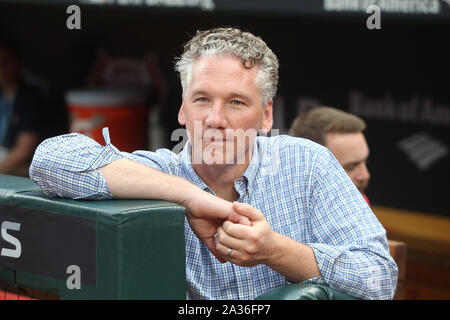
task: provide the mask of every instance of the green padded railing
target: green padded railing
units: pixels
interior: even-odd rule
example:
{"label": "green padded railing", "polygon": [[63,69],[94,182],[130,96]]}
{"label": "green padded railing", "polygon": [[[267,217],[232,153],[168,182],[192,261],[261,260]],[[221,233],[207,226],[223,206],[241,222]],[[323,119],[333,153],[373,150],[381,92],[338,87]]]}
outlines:
{"label": "green padded railing", "polygon": [[345,294],[339,291],[329,287],[325,285],[321,285],[310,283],[295,283],[276,288],[258,297],[257,300],[357,300],[356,298]]}
{"label": "green padded railing", "polygon": [[183,207],[163,201],[125,200],[93,201],[81,201],[46,197],[30,179],[4,175],[0,175],[0,224],[2,228],[0,239],[0,282],[12,286],[35,289],[56,295],[63,299],[186,299],[184,224],[185,216]]}

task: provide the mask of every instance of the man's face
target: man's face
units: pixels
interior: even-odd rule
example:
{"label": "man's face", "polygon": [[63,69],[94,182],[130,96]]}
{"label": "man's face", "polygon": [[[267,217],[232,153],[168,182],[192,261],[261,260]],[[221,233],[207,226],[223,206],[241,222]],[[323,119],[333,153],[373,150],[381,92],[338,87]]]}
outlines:
{"label": "man's face", "polygon": [[361,132],[356,133],[329,133],[325,135],[326,145],[342,166],[361,193],[367,188],[370,178],[370,174],[366,165],[369,154],[369,149],[364,136]]}
{"label": "man's face", "polygon": [[6,48],[0,47],[0,86],[16,80],[18,72],[18,65],[17,61],[14,56],[14,55],[10,50]]}
{"label": "man's face", "polygon": [[199,158],[193,154],[201,155],[201,163],[213,165],[247,163],[251,155],[250,151],[257,133],[259,129],[270,131],[272,124],[272,100],[263,108],[260,92],[256,85],[255,80],[259,70],[258,65],[248,70],[244,67],[241,60],[232,56],[224,56],[222,57],[204,57],[199,59],[194,63],[191,73],[191,80],[185,91],[178,118],[180,124],[186,126],[192,146],[193,164],[199,164]]}

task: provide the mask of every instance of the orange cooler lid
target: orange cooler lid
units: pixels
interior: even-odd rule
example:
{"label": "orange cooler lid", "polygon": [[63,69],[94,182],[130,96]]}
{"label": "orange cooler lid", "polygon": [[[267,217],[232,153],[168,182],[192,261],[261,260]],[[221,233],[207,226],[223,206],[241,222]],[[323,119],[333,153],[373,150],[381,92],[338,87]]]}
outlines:
{"label": "orange cooler lid", "polygon": [[65,93],[65,99],[68,106],[87,107],[113,107],[134,106],[138,105],[142,106],[145,102],[146,94],[142,90],[122,89],[110,88],[112,89],[93,89],[71,90]]}

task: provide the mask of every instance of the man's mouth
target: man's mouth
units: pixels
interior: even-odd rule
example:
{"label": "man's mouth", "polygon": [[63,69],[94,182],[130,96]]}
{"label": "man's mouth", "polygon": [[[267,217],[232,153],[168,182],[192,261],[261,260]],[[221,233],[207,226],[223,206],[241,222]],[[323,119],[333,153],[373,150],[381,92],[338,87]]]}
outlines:
{"label": "man's mouth", "polygon": [[204,142],[217,143],[225,143],[233,140],[229,140],[225,138],[218,138],[214,136],[208,137],[209,136],[204,136],[203,139]]}

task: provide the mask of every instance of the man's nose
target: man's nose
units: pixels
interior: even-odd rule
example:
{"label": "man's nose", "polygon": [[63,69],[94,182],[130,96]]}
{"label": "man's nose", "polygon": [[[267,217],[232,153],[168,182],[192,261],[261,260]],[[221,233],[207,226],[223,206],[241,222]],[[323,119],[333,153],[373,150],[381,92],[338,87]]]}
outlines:
{"label": "man's nose", "polygon": [[227,124],[226,114],[226,110],[225,106],[222,102],[218,101],[216,101],[209,110],[208,115],[206,119],[205,124],[207,127],[216,128],[226,128]]}
{"label": "man's nose", "polygon": [[370,173],[367,167],[366,163],[362,163],[360,168],[359,173],[357,178],[361,181],[368,181],[370,178]]}

